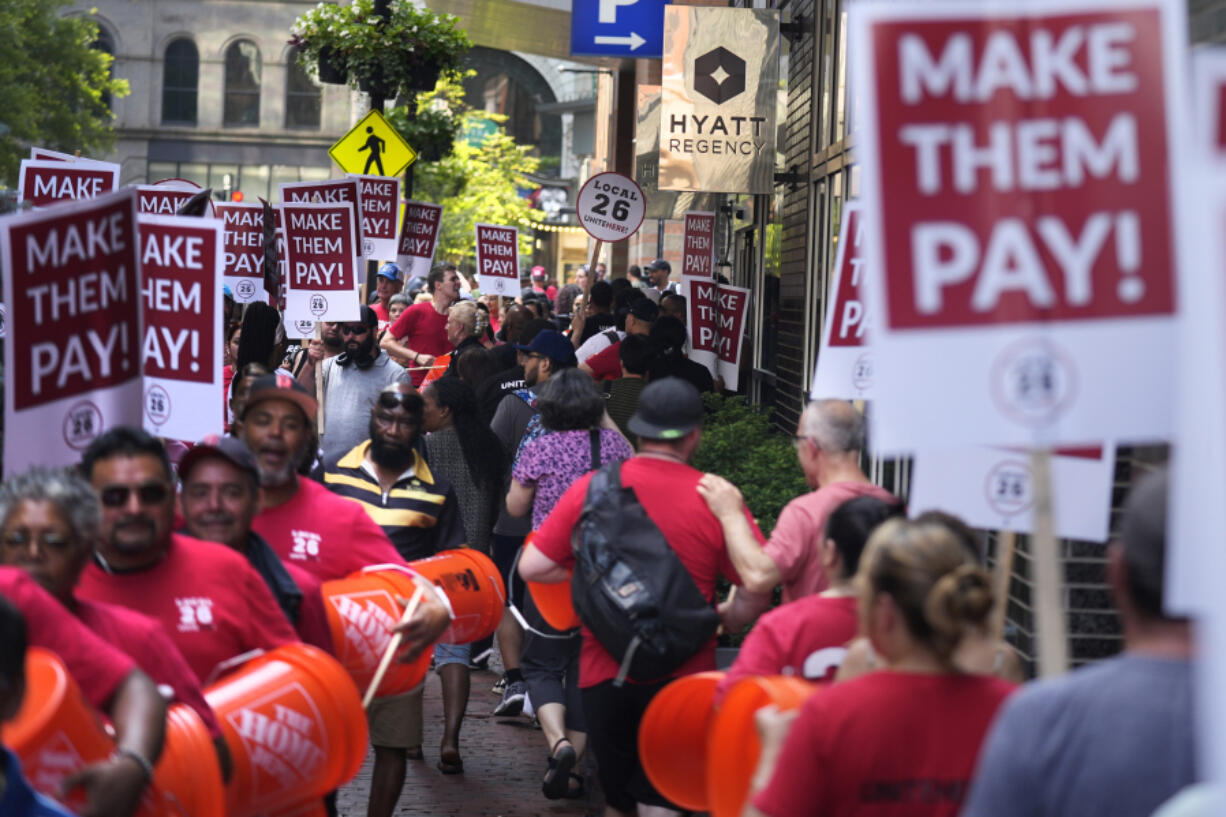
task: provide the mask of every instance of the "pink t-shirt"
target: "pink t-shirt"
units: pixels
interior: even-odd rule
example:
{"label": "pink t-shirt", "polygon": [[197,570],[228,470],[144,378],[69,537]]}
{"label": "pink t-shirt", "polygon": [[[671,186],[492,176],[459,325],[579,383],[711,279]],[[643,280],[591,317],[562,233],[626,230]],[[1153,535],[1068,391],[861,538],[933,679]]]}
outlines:
{"label": "pink t-shirt", "polygon": [[781,574],[782,598],[785,603],[823,591],[828,587],[829,581],[820,563],[818,546],[825,534],[826,523],[830,513],[845,501],[864,495],[873,496],[888,502],[897,503],[898,499],[881,488],[870,483],[841,482],[828,485],[792,500],[783,510],[763,551],[775,562]]}
{"label": "pink t-shirt", "polygon": [[337,495],[310,479],[298,477],[298,489],[290,500],[278,506],[262,510],[253,520],[252,529],[265,539],[283,562],[311,573],[321,581],[343,578],[372,564],[404,564],[404,560],[378,525],[374,523],[360,502]]}

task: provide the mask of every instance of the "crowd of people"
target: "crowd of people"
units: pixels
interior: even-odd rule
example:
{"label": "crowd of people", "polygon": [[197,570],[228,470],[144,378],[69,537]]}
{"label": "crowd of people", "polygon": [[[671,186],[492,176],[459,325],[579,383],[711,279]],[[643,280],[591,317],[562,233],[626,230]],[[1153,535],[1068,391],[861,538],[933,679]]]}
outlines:
{"label": "crowd of people", "polygon": [[[112,428],[93,441],[75,469],[9,474],[0,491],[0,713],[11,719],[22,697],[22,659],[27,641],[58,653],[88,699],[115,724],[116,754],[69,779],[88,794],[82,815],[132,815],[162,747],[167,699],[192,706],[207,727],[226,776],[233,762],[202,690],[253,651],[301,641],[333,651],[319,587],[372,565],[402,565],[453,548],[472,548],[491,556],[504,578],[508,605],[493,637],[504,668],[491,713],[505,718],[533,712],[542,733],[541,791],[548,800],[585,797],[582,765],[593,762],[607,817],[679,811],[651,782],[638,757],[639,724],[654,696],[675,678],[715,668],[715,635],[664,677],[626,681],[627,663],[585,626],[555,630],[525,587],[570,581],[594,473],[610,469],[640,504],[728,635],[748,634],[716,697],[751,675],[790,675],[813,682],[815,692],[798,712],[760,712],[763,749],[745,815],[967,815],[1148,814],[1195,779],[1188,623],[1165,617],[1162,600],[1167,485],[1161,472],[1140,483],[1130,500],[1110,563],[1111,586],[1124,624],[1127,652],[1065,679],[1026,685],[1019,657],[991,625],[995,596],[980,538],[957,519],[932,511],[915,516],[863,472],[864,418],[846,401],[813,401],[796,428],[796,457],[811,490],[789,502],[766,537],[733,483],[690,466],[702,439],[705,393],[721,385],[686,355],[686,304],[661,260],[611,280],[601,264],[558,289],[541,267],[516,301],[473,297],[456,267],[440,264],[422,281],[406,282],[395,263],[380,267],[372,302],[354,321],[318,324],[314,339],[290,350],[276,309],[254,302],[225,327],[226,428],[201,441],[162,441],[136,428]],[[434,764],[443,775],[465,772],[460,736],[471,693],[471,670],[487,666],[494,644],[437,644],[451,618],[446,598],[418,575],[425,598],[415,617],[401,625],[409,659],[430,648],[441,683],[444,725]],[[373,762],[368,815],[391,816],[404,788],[408,761],[425,759],[421,687],[375,701],[368,710]],[[63,814],[28,790],[12,756],[6,757],[0,814]]]}

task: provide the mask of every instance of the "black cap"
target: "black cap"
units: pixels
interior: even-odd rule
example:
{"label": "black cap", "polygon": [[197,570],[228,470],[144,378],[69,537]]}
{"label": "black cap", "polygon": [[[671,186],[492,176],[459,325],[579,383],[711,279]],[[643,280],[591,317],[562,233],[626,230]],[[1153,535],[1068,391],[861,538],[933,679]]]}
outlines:
{"label": "black cap", "polygon": [[1169,473],[1165,468],[1147,474],[1137,481],[1126,500],[1120,527],[1120,539],[1129,568],[1130,578],[1136,588],[1152,599],[1162,600],[1166,560],[1166,536],[1168,501],[1170,486]]}
{"label": "black cap", "polygon": [[629,430],[641,438],[656,440],[674,440],[683,437],[702,423],[704,412],[702,399],[698,390],[690,382],[674,377],[668,377],[650,383],[641,393],[636,411],[627,424]]}
{"label": "black cap", "polygon": [[221,458],[240,470],[249,473],[258,483],[259,473],[256,459],[245,443],[234,437],[221,437],[210,435],[196,445],[183,456],[178,468],[178,473],[181,480],[186,481],[192,469],[201,462],[211,457]]}
{"label": "black cap", "polygon": [[659,307],[655,302],[646,297],[633,300],[628,309],[629,314],[634,316],[638,320],[648,323],[653,323],[657,318],[659,314]]}
{"label": "black cap", "polygon": [[257,377],[252,382],[249,396],[244,409],[244,418],[258,403],[273,399],[280,399],[295,403],[303,412],[309,422],[313,422],[318,408],[317,402],[310,392],[293,378],[285,374],[272,373]]}
{"label": "black cap", "polygon": [[575,360],[574,347],[570,340],[555,330],[543,330],[538,332],[529,345],[515,344],[514,348],[520,351],[542,355],[558,363],[568,363],[573,364]]}
{"label": "black cap", "polygon": [[649,270],[659,269],[671,273],[671,264],[666,260],[661,258],[654,261],[648,267]]}

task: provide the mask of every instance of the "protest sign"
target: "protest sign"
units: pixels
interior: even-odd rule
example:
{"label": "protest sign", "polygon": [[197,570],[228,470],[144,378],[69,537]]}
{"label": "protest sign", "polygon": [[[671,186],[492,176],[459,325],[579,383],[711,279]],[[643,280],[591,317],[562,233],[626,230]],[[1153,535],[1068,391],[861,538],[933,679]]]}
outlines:
{"label": "protest sign", "polygon": [[19,202],[28,202],[34,207],[45,207],[62,201],[77,201],[91,199],[118,190],[119,165],[95,162],[73,162],[57,160],[23,160],[20,166],[17,193]]}
{"label": "protest sign", "polygon": [[397,254],[397,262],[401,269],[406,282],[415,277],[426,278],[432,265],[439,235],[443,208],[438,205],[408,200],[405,204]]}
{"label": "protest sign", "polygon": [[687,302],[690,347],[689,358],[706,366],[714,376],[723,378],[725,388],[734,391],[738,388],[740,362],[743,349],[743,336],[749,301],[749,289],[720,284],[713,280],[704,280],[692,277],[683,280]]}
{"label": "protest sign", "polygon": [[815,398],[870,399],[873,395],[873,367],[871,354],[867,341],[867,320],[863,301],[860,294],[864,262],[862,249],[864,232],[860,206],[850,203],[843,208],[834,268],[827,298],[827,306],[820,347],[810,397]]}
{"label": "protest sign", "polygon": [[35,160],[72,162],[98,166],[113,167],[120,167],[115,164],[38,147],[32,147],[29,159]]}
{"label": "protest sign", "polygon": [[376,176],[348,174],[347,178],[355,180],[359,185],[362,227],[362,256],[374,259],[391,259],[398,253],[396,209],[400,198],[401,181],[399,177],[391,178]]}
{"label": "protest sign", "polygon": [[292,318],[287,314],[286,295],[289,284],[289,269],[287,257],[287,246],[284,215],[281,205],[271,207],[275,223],[274,234],[277,252],[278,287],[279,297],[275,298],[270,296],[269,302],[278,308],[283,315],[287,336],[290,340],[302,340],[314,338],[315,318],[296,317]]}
{"label": "protest sign", "polygon": [[1029,2],[972,6],[957,2],[902,3],[868,0],[851,6],[849,53],[854,60],[853,81],[862,95],[862,138],[856,142],[864,173],[867,306],[871,320],[877,402],[874,430],[879,453],[962,442],[1047,446],[1095,439],[1152,440],[1170,435],[1175,304],[1175,242],[1182,168],[1184,8],[1173,0]]}
{"label": "protest sign", "polygon": [[714,274],[715,244],[715,216],[713,212],[690,211],[685,214],[681,276],[696,276],[710,279]]}
{"label": "protest sign", "polygon": [[354,209],[345,201],[332,204],[314,203],[283,203],[280,208],[284,220],[287,269],[285,321],[288,329],[291,321],[357,321],[360,317],[357,287],[360,260],[353,230]]}
{"label": "protest sign", "polygon": [[84,449],[104,431],[117,425],[141,425],[140,317],[136,190],[127,190],[94,199],[0,218],[0,261],[4,291],[9,294],[11,333],[5,345],[5,473],[18,473],[33,465],[62,466],[77,464]]}
{"label": "protest sign", "polygon": [[363,248],[361,190],[356,178],[348,178],[314,182],[305,182],[283,183],[279,187],[282,204],[305,202],[328,203],[349,203],[353,212],[352,222],[354,237],[354,245],[360,256]]}
{"label": "protest sign", "polygon": [[[175,215],[182,206],[203,189],[196,183],[183,179],[162,179],[150,185],[137,185],[139,195],[138,200],[139,213],[143,215]],[[206,207],[208,216],[212,217],[216,215],[215,203],[210,199]]]}
{"label": "protest sign", "polygon": [[268,299],[263,284],[264,241],[263,206],[258,203],[218,203],[215,208],[223,224],[223,283],[229,287],[236,304]]}
{"label": "protest sign", "polygon": [[[915,453],[908,506],[913,516],[928,510],[939,510],[956,515],[974,527],[1032,534],[1035,505],[1035,487],[1031,460],[1027,452],[987,446],[964,446],[938,449],[922,449]],[[1056,536],[1100,543],[1108,539],[1115,457],[1113,446],[1059,449],[1051,457],[1055,530]]]}
{"label": "protest sign", "polygon": [[514,227],[480,224],[476,224],[476,258],[479,288],[486,294],[514,297],[520,293],[518,254],[518,230]]}
{"label": "protest sign", "polygon": [[224,431],[222,381],[221,285],[224,224],[220,220],[181,216],[146,216],[139,216],[139,243],[141,264],[142,356],[144,428],[152,434],[170,439],[195,440]]}

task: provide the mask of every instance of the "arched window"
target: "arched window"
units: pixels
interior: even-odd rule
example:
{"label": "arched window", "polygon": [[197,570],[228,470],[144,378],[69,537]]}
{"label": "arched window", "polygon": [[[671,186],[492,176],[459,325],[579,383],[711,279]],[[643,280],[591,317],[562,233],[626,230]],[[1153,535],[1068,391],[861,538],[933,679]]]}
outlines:
{"label": "arched window", "polygon": [[286,102],[286,128],[320,129],[321,120],[321,87],[312,80],[301,66],[295,54],[288,55],[287,71]]}
{"label": "arched window", "polygon": [[[103,27],[99,25],[97,38],[92,42],[91,47],[97,50],[104,52],[112,57],[112,61],[109,68],[108,77],[114,77],[114,58],[116,49],[112,35]],[[113,99],[111,94],[108,92],[103,94],[102,99],[107,108],[112,108]]]}
{"label": "arched window", "polygon": [[197,92],[199,73],[199,57],[197,49],[193,42],[187,39],[176,39],[167,46],[164,57],[163,74],[162,122],[170,124],[197,124]]}
{"label": "arched window", "polygon": [[230,45],[225,54],[224,104],[223,123],[228,126],[259,126],[259,101],[262,70],[259,51],[252,41],[240,40]]}

